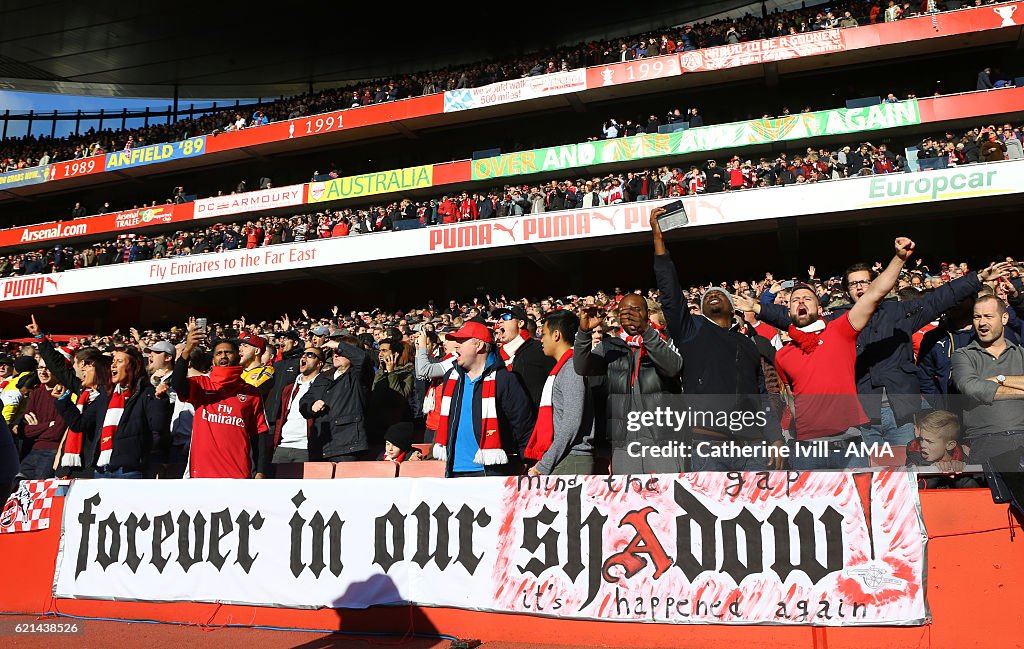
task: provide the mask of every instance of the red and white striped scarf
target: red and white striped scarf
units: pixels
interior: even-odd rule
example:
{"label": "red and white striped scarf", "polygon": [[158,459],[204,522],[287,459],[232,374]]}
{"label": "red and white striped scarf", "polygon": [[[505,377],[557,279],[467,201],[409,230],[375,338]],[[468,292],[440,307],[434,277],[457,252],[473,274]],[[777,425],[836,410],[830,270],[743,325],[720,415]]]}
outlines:
{"label": "red and white striped scarf", "polygon": [[554,427],[554,416],[552,400],[553,388],[556,376],[562,368],[574,356],[571,348],[565,352],[552,369],[544,384],[535,425],[524,455],[527,458],[539,461],[547,451],[553,443]]}
{"label": "red and white striped scarf", "polygon": [[[64,447],[64,451],[61,460],[61,466],[68,467],[81,467],[81,454],[83,442],[83,435],[81,431],[75,431],[69,427],[67,431]],[[84,407],[93,401],[100,392],[84,388],[78,396],[76,406],[80,413],[84,411]]]}
{"label": "red and white striped scarf", "polygon": [[[639,373],[639,369],[643,359],[648,353],[645,347],[642,334],[632,335],[627,334],[623,328],[619,332],[619,338],[625,342],[630,348],[638,348],[639,352],[632,373],[630,383],[630,388],[634,385]],[[662,331],[654,328],[656,332],[663,341],[666,341],[674,351],[675,347]]]}
{"label": "red and white striped scarf", "polygon": [[503,345],[499,349],[499,354],[505,364],[506,368],[511,371],[515,355],[518,350],[524,343],[530,339],[530,333],[525,329],[521,329],[517,338]]}
{"label": "red and white striped scarf", "polygon": [[131,395],[129,390],[119,385],[111,393],[108,407],[104,416],[100,444],[100,454],[96,465],[100,467],[109,465],[111,459],[115,434],[124,411],[125,402]]}
{"label": "red and white striped scarf", "polygon": [[[429,416],[435,412],[434,416],[439,416],[441,401],[439,397],[441,393],[439,389],[444,385],[443,377],[439,377],[431,380],[425,395],[423,406],[423,412]],[[445,372],[451,370],[454,366],[456,358],[456,354],[452,353],[444,356],[439,363],[443,368]]]}
{"label": "red and white striped scarf", "polygon": [[[486,466],[508,463],[508,457],[501,444],[496,397],[496,380],[494,372],[488,372],[482,378],[480,436],[477,440],[479,449],[474,458],[475,463]],[[432,455],[439,460],[446,461],[450,428],[450,417],[453,398],[459,381],[459,373],[457,368],[450,373],[443,390],[440,407],[440,415]],[[471,393],[464,398],[473,398]]]}

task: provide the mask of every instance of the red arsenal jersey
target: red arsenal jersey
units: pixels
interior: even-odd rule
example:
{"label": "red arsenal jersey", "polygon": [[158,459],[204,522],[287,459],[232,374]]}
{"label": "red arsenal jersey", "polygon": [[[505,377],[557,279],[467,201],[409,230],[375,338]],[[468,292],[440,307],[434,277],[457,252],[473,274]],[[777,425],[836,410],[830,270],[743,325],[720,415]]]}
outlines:
{"label": "red arsenal jersey", "polygon": [[194,405],[195,411],[189,460],[190,476],[194,478],[250,478],[252,473],[251,436],[268,433],[269,429],[265,419],[263,405],[257,389],[239,380],[219,388],[208,376],[189,377],[190,391],[188,402]]}

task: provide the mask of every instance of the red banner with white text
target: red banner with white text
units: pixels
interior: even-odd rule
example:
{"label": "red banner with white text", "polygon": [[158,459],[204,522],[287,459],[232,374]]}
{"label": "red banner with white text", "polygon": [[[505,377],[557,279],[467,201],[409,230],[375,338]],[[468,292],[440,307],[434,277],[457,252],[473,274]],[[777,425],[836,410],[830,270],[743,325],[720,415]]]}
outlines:
{"label": "red banner with white text", "polygon": [[192,203],[184,203],[147,207],[59,222],[0,230],[0,247],[22,246],[39,244],[41,248],[51,243],[65,245],[70,244],[72,239],[102,234],[112,234],[130,231],[145,227],[189,221],[192,217]]}

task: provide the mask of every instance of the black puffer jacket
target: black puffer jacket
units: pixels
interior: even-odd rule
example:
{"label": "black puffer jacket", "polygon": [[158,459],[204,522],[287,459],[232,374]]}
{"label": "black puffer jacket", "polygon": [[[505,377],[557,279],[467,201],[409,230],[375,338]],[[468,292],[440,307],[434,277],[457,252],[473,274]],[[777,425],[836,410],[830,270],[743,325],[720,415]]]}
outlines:
{"label": "black puffer jacket", "polygon": [[590,332],[579,331],[575,339],[573,361],[576,372],[583,376],[605,376],[608,399],[607,424],[607,434],[612,447],[622,448],[627,440],[626,417],[629,411],[648,411],[653,409],[654,401],[650,398],[666,394],[677,394],[681,392],[681,385],[678,377],[683,363],[682,358],[671,341],[665,339],[652,327],[648,327],[643,336],[643,343],[647,353],[640,358],[636,381],[631,380],[642,350],[630,347],[618,337],[607,337],[597,346],[593,348]]}

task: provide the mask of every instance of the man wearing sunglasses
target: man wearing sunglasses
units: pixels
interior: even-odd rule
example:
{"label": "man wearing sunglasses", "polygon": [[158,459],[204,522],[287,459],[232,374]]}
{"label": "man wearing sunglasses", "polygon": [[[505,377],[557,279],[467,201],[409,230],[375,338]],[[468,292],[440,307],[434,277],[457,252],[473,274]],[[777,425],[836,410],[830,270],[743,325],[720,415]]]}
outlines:
{"label": "man wearing sunglasses", "polygon": [[499,344],[498,352],[507,369],[517,375],[528,393],[535,411],[539,405],[544,384],[555,363],[554,359],[545,356],[540,341],[531,336],[527,328],[528,315],[522,307],[514,306],[508,309],[500,309],[493,312],[492,316],[495,320],[495,335]]}
{"label": "man wearing sunglasses", "polygon": [[286,386],[282,394],[281,415],[277,422],[274,434],[274,444],[275,448],[272,460],[273,464],[310,462],[312,452],[317,457],[315,439],[312,433],[312,420],[304,418],[298,405],[310,388],[322,369],[324,361],[324,352],[317,346],[307,346],[302,353],[299,362],[299,375],[294,382]]}

